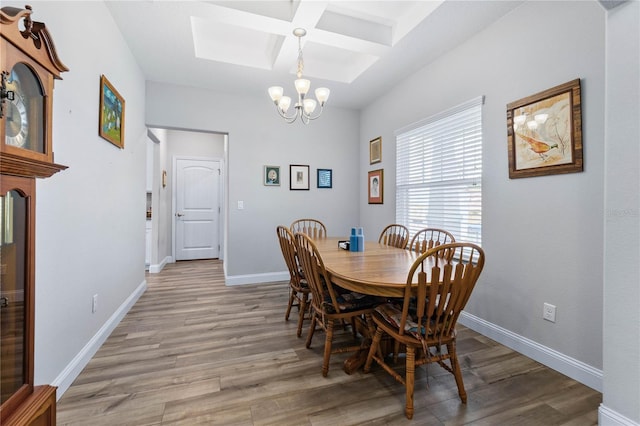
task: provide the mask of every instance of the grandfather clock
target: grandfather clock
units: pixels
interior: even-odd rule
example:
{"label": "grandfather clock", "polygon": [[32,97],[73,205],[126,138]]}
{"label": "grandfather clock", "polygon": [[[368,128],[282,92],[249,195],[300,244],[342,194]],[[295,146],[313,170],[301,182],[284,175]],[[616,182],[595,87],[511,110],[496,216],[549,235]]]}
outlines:
{"label": "grandfather clock", "polygon": [[43,23],[32,21],[30,5],[24,9],[5,7],[0,10],[0,69],[1,73],[0,100],[0,425],[56,425],[56,388],[48,385],[34,386],[35,251],[36,178],[47,178],[67,167],[54,163],[52,145],[52,114],[54,79],[61,79],[60,74],[68,69],[58,58],[53,41]]}

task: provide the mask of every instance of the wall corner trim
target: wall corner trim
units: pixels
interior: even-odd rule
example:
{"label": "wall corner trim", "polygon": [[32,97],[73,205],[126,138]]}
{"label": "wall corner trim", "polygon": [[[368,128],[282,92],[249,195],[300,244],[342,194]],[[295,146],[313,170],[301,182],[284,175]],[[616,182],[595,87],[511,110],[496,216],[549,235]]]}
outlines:
{"label": "wall corner trim", "polygon": [[149,273],[160,273],[163,269],[168,263],[173,263],[173,258],[170,256],[166,256],[159,264],[155,264],[149,265]]}
{"label": "wall corner trim", "polygon": [[601,404],[598,410],[598,424],[602,426],[640,426],[640,423],[635,422],[630,419],[607,407],[603,404]]}

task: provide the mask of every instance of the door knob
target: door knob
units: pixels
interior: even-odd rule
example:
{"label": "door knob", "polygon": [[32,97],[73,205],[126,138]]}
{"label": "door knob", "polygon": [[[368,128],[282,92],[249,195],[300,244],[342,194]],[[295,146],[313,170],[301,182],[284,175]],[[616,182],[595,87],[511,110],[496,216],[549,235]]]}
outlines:
{"label": "door knob", "polygon": [[181,217],[185,215],[182,213],[176,213],[177,218],[178,217]]}

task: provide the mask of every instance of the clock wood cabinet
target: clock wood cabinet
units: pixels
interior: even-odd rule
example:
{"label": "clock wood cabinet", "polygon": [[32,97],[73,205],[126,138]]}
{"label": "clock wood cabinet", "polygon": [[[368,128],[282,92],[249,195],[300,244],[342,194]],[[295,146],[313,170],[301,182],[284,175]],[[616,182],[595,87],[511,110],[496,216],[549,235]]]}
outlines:
{"label": "clock wood cabinet", "polygon": [[31,20],[32,9],[28,5],[24,10],[7,6],[0,10],[0,194],[0,424],[5,425],[56,425],[56,387],[48,385],[34,386],[34,332],[35,306],[36,178],[47,178],[67,167],[53,162],[52,127],[52,114],[54,79],[60,79],[60,73],[68,70],[58,58],[52,39],[43,23]]}

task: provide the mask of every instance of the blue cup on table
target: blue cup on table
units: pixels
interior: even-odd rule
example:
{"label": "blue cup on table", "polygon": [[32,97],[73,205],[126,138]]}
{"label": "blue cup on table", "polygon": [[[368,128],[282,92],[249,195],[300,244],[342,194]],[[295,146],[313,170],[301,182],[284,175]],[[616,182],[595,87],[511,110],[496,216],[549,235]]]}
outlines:
{"label": "blue cup on table", "polygon": [[362,252],[364,251],[364,245],[365,247],[364,240],[364,236],[363,229],[362,227],[358,227],[356,233],[357,247],[357,251]]}
{"label": "blue cup on table", "polygon": [[351,229],[349,250],[353,252],[359,251],[358,250],[357,231],[355,227],[352,227]]}

